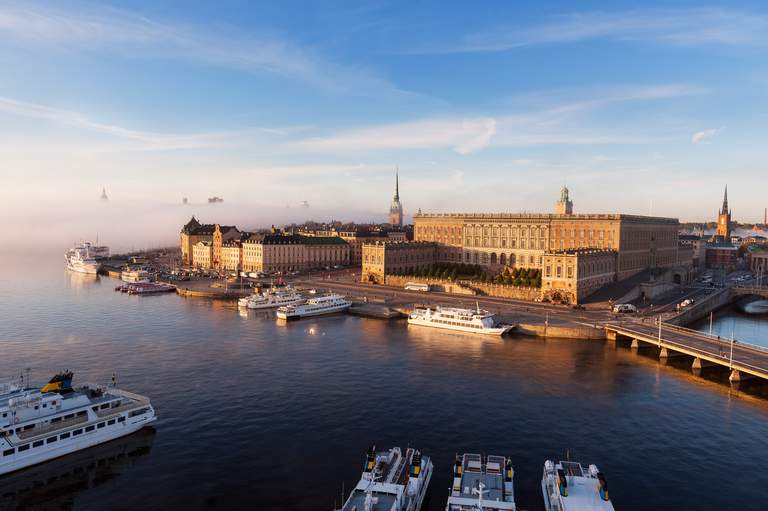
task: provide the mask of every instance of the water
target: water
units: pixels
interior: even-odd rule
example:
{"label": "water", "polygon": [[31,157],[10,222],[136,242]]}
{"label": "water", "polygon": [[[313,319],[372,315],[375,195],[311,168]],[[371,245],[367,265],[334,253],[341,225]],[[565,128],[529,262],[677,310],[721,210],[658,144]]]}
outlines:
{"label": "water", "polygon": [[[712,336],[719,336],[723,339],[728,339],[732,337],[738,341],[757,345],[768,348],[768,314],[748,314],[740,311],[734,306],[715,312],[712,323]],[[693,327],[705,333],[710,333],[710,320],[706,318],[696,323]],[[763,301],[760,301],[758,305],[762,305]]]}
{"label": "water", "polygon": [[[418,446],[434,459],[435,469],[426,510],[444,509],[455,452],[493,453],[513,456],[517,499],[519,509],[542,510],[539,482],[544,459],[571,457],[587,463],[595,463],[607,474],[615,506],[622,511],[656,509],[764,510],[768,506],[765,438],[768,433],[768,401],[730,393],[728,387],[705,381],[654,360],[598,342],[522,338],[480,339],[408,327],[403,323],[338,316],[280,325],[266,313],[240,315],[233,305],[174,296],[132,297],[112,291],[117,281],[65,274],[61,259],[5,263],[0,280],[0,372],[11,377],[27,366],[40,381],[62,367],[76,370],[76,380],[107,381],[115,370],[125,388],[149,395],[160,416],[154,431],[90,450],[78,458],[67,457],[0,480],[0,509],[191,509],[329,510],[340,501],[342,481],[348,489],[358,481],[368,444]],[[36,272],[23,271],[34,263]]]}

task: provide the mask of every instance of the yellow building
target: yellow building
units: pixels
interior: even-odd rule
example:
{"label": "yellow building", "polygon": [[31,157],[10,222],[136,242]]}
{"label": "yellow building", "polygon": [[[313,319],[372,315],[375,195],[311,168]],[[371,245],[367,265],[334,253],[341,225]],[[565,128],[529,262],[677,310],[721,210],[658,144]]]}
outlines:
{"label": "yellow building", "polygon": [[437,244],[428,242],[380,242],[365,243],[362,248],[362,262],[361,281],[366,282],[384,283],[384,275],[411,273],[419,269],[427,268],[436,261]]}
{"label": "yellow building", "polygon": [[548,252],[543,256],[542,285],[542,298],[557,303],[577,303],[602,287],[615,281],[616,277],[616,264],[617,254],[614,250],[606,249],[571,249],[562,251]]}
{"label": "yellow building", "polygon": [[220,265],[221,269],[232,271],[240,271],[242,264],[242,244],[240,240],[229,240],[222,243],[220,251],[221,262]]}
{"label": "yellow building", "polygon": [[212,252],[212,245],[210,241],[199,241],[192,247],[192,266],[201,269],[207,269],[211,268]]}
{"label": "yellow building", "polygon": [[349,265],[350,257],[350,245],[340,237],[307,236],[276,234],[267,235],[253,235],[242,241],[242,267],[243,271],[274,272],[281,272],[328,268],[339,265]]}
{"label": "yellow building", "polygon": [[211,224],[200,224],[194,216],[193,216],[189,222],[182,227],[180,234],[180,247],[182,259],[182,264],[199,267],[199,265],[193,263],[193,246],[201,241],[212,242],[215,225]]}

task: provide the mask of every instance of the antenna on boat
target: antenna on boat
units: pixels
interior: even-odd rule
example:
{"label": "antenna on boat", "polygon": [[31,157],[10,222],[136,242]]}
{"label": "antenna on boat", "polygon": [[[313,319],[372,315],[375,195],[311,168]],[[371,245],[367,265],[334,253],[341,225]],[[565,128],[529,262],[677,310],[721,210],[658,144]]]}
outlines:
{"label": "antenna on boat", "polygon": [[478,487],[472,489],[472,493],[478,495],[478,501],[477,508],[481,511],[483,510],[482,503],[482,497],[485,492],[485,485],[482,481],[478,481]]}
{"label": "antenna on boat", "polygon": [[117,383],[118,379],[117,377],[117,373],[113,372],[112,375],[112,386],[115,388],[117,388]]}

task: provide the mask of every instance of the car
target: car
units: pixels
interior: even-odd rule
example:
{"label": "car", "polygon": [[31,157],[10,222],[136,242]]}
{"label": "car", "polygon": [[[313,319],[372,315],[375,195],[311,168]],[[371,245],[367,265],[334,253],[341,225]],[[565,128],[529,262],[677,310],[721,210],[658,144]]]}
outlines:
{"label": "car", "polygon": [[637,313],[637,307],[631,304],[615,304],[613,307],[613,313]]}
{"label": "car", "polygon": [[694,300],[692,299],[687,299],[683,301],[679,304],[680,309],[681,308],[685,308],[690,306],[694,304]]}

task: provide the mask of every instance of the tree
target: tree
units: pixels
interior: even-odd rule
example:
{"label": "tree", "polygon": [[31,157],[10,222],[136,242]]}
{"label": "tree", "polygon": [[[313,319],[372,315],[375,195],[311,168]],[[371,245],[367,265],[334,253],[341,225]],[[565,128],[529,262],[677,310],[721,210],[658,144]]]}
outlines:
{"label": "tree", "polygon": [[457,279],[457,272],[456,268],[454,268],[451,273],[449,278],[451,279],[449,280],[456,281]]}

